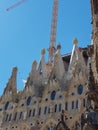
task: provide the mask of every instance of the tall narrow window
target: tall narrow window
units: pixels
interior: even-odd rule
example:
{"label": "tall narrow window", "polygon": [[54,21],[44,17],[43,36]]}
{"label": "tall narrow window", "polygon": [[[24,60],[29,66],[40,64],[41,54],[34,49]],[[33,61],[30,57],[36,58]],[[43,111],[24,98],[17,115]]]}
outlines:
{"label": "tall narrow window", "polygon": [[74,101],[72,101],[72,109],[74,109]]}
{"label": "tall narrow window", "polygon": [[10,114],[9,119],[10,122],[11,120],[12,114]]}
{"label": "tall narrow window", "polygon": [[36,110],[34,108],[33,113],[33,118],[35,115]]}
{"label": "tall narrow window", "polygon": [[78,109],[78,100],[76,100],[76,109]]}
{"label": "tall narrow window", "polygon": [[40,106],[38,115],[41,115],[41,108]]}
{"label": "tall narrow window", "polygon": [[65,110],[68,111],[68,102],[66,102],[65,105]]}
{"label": "tall narrow window", "polygon": [[50,130],[49,126],[47,130]]}
{"label": "tall narrow window", "polygon": [[48,109],[48,113],[50,113],[50,106]]}
{"label": "tall narrow window", "polygon": [[60,103],[59,105],[59,111],[63,110],[62,109],[62,105]]}
{"label": "tall narrow window", "polygon": [[17,111],[14,116],[14,120],[16,120],[17,116]]}
{"label": "tall narrow window", "polygon": [[30,118],[32,111],[33,110],[29,110],[29,115],[28,115]]}
{"label": "tall narrow window", "polygon": [[53,130],[56,130],[56,127],[53,127]]}
{"label": "tall narrow window", "polygon": [[45,115],[47,111],[47,107],[45,107],[44,112]]}
{"label": "tall narrow window", "polygon": [[8,115],[7,113],[5,121],[9,120],[8,119]]}
{"label": "tall narrow window", "polygon": [[27,100],[27,106],[29,106],[31,102],[31,96],[29,96]]}
{"label": "tall narrow window", "polygon": [[20,116],[19,119],[21,119],[23,114],[23,112],[20,112]]}
{"label": "tall narrow window", "polygon": [[87,100],[83,99],[83,106],[86,107],[86,101]]}
{"label": "tall narrow window", "polygon": [[55,104],[55,112],[57,112],[57,104]]}

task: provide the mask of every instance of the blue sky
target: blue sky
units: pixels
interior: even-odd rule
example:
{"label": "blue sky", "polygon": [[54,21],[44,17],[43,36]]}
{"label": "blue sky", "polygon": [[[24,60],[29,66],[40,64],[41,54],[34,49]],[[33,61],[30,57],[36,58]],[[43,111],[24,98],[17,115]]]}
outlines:
{"label": "blue sky", "polygon": [[[27,78],[31,69],[32,64],[35,59],[39,62],[41,55],[41,49],[43,48],[47,49],[49,46],[50,36],[51,24],[52,14],[53,0],[27,0],[22,4],[15,8],[9,11],[6,11],[7,8],[14,4],[18,2],[20,0],[0,0],[0,95],[2,94],[7,82],[11,75],[12,68],[15,66],[19,67],[18,68],[17,87],[19,89],[23,89],[23,85],[22,80]],[[91,24],[91,15],[90,4],[90,0],[59,0],[59,4],[58,17],[56,43],[60,43],[62,47],[61,54],[65,54],[72,51],[73,44],[72,40],[76,37],[78,38],[79,44],[77,44],[81,47],[85,47],[91,43],[91,33],[92,29]]]}

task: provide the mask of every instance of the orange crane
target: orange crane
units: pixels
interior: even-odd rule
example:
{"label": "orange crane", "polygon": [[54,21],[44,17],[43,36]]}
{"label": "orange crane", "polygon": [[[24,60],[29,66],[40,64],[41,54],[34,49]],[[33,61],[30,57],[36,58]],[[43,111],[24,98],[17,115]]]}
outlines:
{"label": "orange crane", "polygon": [[26,1],[27,0],[20,0],[20,1],[11,6],[6,9],[6,11],[9,11],[13,9]]}

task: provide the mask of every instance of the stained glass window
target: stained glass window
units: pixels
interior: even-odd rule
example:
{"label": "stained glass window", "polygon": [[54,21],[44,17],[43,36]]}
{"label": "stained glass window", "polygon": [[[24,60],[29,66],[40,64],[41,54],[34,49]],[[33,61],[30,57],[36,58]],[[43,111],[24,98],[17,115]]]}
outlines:
{"label": "stained glass window", "polygon": [[78,88],[78,94],[81,95],[83,91],[83,86],[81,84]]}
{"label": "stained glass window", "polygon": [[56,95],[56,92],[54,90],[51,94],[51,100],[54,100]]}
{"label": "stained glass window", "polygon": [[7,110],[9,105],[9,102],[6,102],[5,106],[5,110]]}
{"label": "stained glass window", "polygon": [[27,100],[27,106],[29,106],[31,102],[31,96],[29,96]]}

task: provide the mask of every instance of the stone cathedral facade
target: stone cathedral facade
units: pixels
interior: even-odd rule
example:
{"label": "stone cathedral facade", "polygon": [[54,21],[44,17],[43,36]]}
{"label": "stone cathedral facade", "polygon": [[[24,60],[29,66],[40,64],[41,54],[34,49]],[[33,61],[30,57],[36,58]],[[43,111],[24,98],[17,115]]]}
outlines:
{"label": "stone cathedral facade", "polygon": [[[58,0],[54,0],[52,25],[50,43],[49,50],[49,59],[47,63],[45,60],[45,48],[41,52],[41,59],[38,65],[35,60],[32,65],[31,70],[25,83],[24,89],[21,91],[17,91],[17,67],[14,67],[12,71],[11,77],[10,77],[2,95],[0,98],[0,130],[83,130],[82,124],[82,115],[86,113],[87,109],[89,110],[91,105],[91,100],[93,100],[93,106],[98,106],[97,99],[98,99],[97,95],[97,91],[90,93],[90,83],[94,88],[96,84],[96,90],[98,89],[98,0],[91,0],[93,28],[93,34],[92,38],[93,42],[93,45],[90,45],[86,48],[82,48],[78,47],[78,41],[76,38],[73,42],[73,48],[72,53],[63,55],[61,55],[61,46],[59,43],[56,47],[55,41],[56,37],[56,29],[58,2]],[[94,77],[90,79],[91,75]],[[96,98],[96,103],[95,101]]]}

